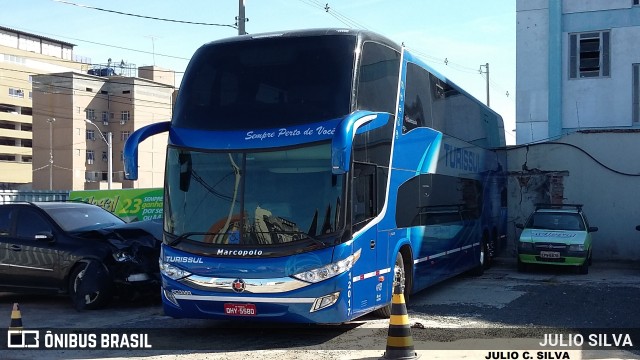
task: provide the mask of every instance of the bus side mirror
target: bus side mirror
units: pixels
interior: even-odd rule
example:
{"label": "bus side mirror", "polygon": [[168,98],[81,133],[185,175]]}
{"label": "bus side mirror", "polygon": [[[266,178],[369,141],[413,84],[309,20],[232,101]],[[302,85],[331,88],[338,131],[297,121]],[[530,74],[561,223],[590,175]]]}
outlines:
{"label": "bus side mirror", "polygon": [[331,157],[332,173],[337,175],[346,173],[350,169],[351,154],[353,142],[355,135],[361,133],[384,126],[390,120],[390,115],[385,113],[375,113],[367,111],[358,110],[347,116],[337,125],[331,146]]}
{"label": "bus side mirror", "polygon": [[135,131],[130,135],[125,144],[123,153],[124,161],[124,175],[127,180],[138,180],[138,145],[147,138],[149,137],[169,130],[171,124],[169,120],[164,122],[154,123],[143,127]]}

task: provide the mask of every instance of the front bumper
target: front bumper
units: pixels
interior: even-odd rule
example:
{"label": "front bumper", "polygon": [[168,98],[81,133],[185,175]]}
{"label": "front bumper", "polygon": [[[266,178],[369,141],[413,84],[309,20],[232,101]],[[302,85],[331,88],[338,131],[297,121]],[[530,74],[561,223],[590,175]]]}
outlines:
{"label": "front bumper", "polygon": [[[349,297],[352,293],[346,290],[347,286],[342,286],[343,282],[347,285],[349,273],[345,273],[326,281],[291,290],[278,291],[274,289],[284,290],[282,284],[273,283],[274,291],[270,292],[263,287],[261,293],[240,293],[224,291],[213,286],[208,289],[198,289],[187,285],[182,281],[174,281],[162,275],[162,299],[165,314],[175,318],[192,318],[226,320],[236,320],[240,318],[244,321],[271,321],[295,323],[315,323],[332,324],[345,322],[351,318],[350,302]],[[331,304],[318,310],[313,309],[328,298]],[[250,312],[234,313],[233,309],[250,309]]]}
{"label": "front bumper", "polygon": [[560,254],[558,257],[552,257],[544,256],[544,250],[528,250],[518,249],[518,258],[522,263],[531,264],[545,264],[554,265],[575,266],[584,264],[587,259],[589,251],[569,251],[567,250],[553,251]]}

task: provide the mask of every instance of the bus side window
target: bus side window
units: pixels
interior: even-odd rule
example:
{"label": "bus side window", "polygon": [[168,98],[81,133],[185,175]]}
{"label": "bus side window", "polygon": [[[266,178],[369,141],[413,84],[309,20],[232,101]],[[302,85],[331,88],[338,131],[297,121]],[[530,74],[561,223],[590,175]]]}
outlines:
{"label": "bus side window", "polygon": [[402,130],[404,134],[417,127],[432,127],[431,110],[430,79],[427,71],[412,63],[408,63],[406,74],[406,83],[403,126]]}
{"label": "bus side window", "polygon": [[353,201],[352,218],[355,230],[362,227],[366,221],[376,216],[376,206],[375,195],[376,197],[375,184],[376,166],[372,164],[354,163],[353,194],[352,199]]}

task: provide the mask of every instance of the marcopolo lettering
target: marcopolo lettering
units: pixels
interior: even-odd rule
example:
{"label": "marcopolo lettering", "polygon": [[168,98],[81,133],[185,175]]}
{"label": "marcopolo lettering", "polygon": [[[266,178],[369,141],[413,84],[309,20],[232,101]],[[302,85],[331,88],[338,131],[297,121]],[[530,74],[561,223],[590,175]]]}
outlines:
{"label": "marcopolo lettering", "polygon": [[204,263],[203,262],[202,258],[197,257],[175,256],[167,256],[165,259],[166,262],[189,263],[200,264]]}
{"label": "marcopolo lettering", "polygon": [[218,249],[216,253],[216,255],[227,256],[259,256],[263,254],[263,252],[264,251],[255,249],[251,250],[232,250]]}
{"label": "marcopolo lettering", "polygon": [[472,151],[466,149],[453,146],[448,144],[444,144],[445,154],[445,165],[451,168],[463,170],[467,171],[478,172],[480,163],[480,155]]}

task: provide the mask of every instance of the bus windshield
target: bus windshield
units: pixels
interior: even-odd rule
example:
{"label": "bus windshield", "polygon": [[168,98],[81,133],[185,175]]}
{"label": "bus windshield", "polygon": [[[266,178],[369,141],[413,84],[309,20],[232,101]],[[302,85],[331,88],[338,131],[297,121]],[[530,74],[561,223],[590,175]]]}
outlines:
{"label": "bus windshield", "polygon": [[355,36],[335,35],[330,36],[270,37],[232,42],[222,42],[205,45],[196,52],[185,74],[176,105],[172,126],[202,130],[239,130],[275,128],[340,118],[350,112],[351,86],[355,55],[356,40]]}
{"label": "bus windshield", "polygon": [[165,207],[165,230],[175,236],[188,236],[189,240],[212,244],[247,245],[272,245],[286,243],[336,233],[342,226],[341,213],[343,205],[344,176],[332,174],[330,163],[330,143],[293,149],[263,152],[202,152],[170,147],[167,154],[167,169]]}

